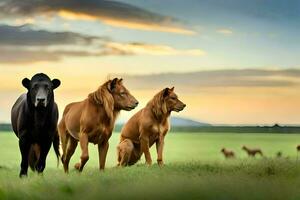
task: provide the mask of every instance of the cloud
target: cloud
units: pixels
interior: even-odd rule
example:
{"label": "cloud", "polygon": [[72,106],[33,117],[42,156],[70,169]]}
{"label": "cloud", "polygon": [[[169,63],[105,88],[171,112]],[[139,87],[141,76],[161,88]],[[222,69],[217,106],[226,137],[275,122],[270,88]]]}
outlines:
{"label": "cloud", "polygon": [[245,69],[243,70],[225,70],[203,71],[187,73],[168,73],[162,74],[140,75],[118,75],[123,77],[130,86],[131,88],[142,89],[147,89],[169,87],[173,86],[178,87],[183,90],[191,91],[198,90],[203,88],[222,87],[285,87],[300,86],[300,82],[299,80],[300,74],[300,70],[295,69],[281,70],[262,70]]}
{"label": "cloud", "polygon": [[18,49],[2,48],[0,46],[0,63],[12,64],[23,63],[21,64],[26,64],[45,61],[50,61],[52,62],[59,61],[65,58],[70,57],[85,57],[96,56],[119,55],[129,55],[129,53],[125,52],[115,49],[106,49],[100,50],[97,52],[84,51],[76,50],[56,50],[34,49],[35,50],[23,48]]}
{"label": "cloud", "polygon": [[112,56],[139,55],[153,55],[151,56],[160,55],[181,55],[200,56],[206,53],[199,49],[177,49],[166,45],[148,44],[137,42],[133,42],[123,43],[115,41],[107,37],[90,36],[72,32],[53,32],[42,30],[38,30],[33,26],[24,25],[18,26],[0,25],[0,63],[14,64],[17,63],[30,63],[44,61],[59,61],[68,57],[97,57],[114,55]]}
{"label": "cloud", "polygon": [[231,29],[223,28],[222,29],[218,29],[217,32],[218,33],[225,35],[229,35],[233,34],[233,31]]}
{"label": "cloud", "polygon": [[113,49],[117,49],[125,51],[130,52],[133,54],[155,55],[179,55],[198,56],[202,56],[206,54],[203,50],[197,49],[187,49],[183,50],[174,48],[166,45],[157,45],[142,43],[120,43],[108,42],[105,46]]}
{"label": "cloud", "polygon": [[0,17],[4,18],[11,17],[33,17],[37,15],[57,15],[69,20],[97,20],[109,25],[119,27],[126,27],[124,28],[152,31],[166,32],[190,35],[196,34],[196,32],[183,26],[182,22],[175,18],[150,11],[129,4],[113,1],[99,0],[54,0],[50,1],[46,0],[8,0],[0,4]]}
{"label": "cloud", "polygon": [[75,33],[73,32],[52,32],[41,30],[33,30],[33,26],[25,25],[18,26],[0,25],[0,46],[6,45],[29,46],[37,46],[60,45],[66,45],[87,44],[85,45],[91,44],[96,41],[105,41],[109,39],[105,37],[93,37]]}

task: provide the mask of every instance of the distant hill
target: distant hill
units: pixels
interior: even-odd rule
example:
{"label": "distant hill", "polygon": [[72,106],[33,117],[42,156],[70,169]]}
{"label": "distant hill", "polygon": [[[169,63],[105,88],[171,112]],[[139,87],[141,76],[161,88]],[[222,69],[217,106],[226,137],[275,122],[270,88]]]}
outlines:
{"label": "distant hill", "polygon": [[[300,134],[300,125],[289,126],[276,124],[271,126],[256,126],[252,125],[244,126],[222,125],[213,125],[188,119],[179,117],[171,117],[171,127],[170,132],[181,132],[186,133],[190,132],[199,133],[203,132],[206,133],[285,133],[283,134],[295,133]],[[11,124],[6,123],[0,124],[0,132],[7,132],[12,131]],[[123,123],[119,124],[116,124],[114,131],[116,132],[120,132],[123,126]]]}
{"label": "distant hill", "polygon": [[201,122],[185,118],[177,117],[171,117],[170,124],[171,122],[171,126],[182,127],[196,127],[207,126],[211,126],[211,124]]}

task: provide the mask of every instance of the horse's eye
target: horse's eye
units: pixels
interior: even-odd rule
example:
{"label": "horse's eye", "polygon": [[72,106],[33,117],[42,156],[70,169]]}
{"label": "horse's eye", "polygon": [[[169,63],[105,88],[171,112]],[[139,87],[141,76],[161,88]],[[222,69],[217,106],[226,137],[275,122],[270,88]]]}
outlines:
{"label": "horse's eye", "polygon": [[120,95],[121,96],[123,97],[127,94],[125,92],[121,92]]}
{"label": "horse's eye", "polygon": [[178,98],[174,97],[171,97],[172,100],[176,100]]}

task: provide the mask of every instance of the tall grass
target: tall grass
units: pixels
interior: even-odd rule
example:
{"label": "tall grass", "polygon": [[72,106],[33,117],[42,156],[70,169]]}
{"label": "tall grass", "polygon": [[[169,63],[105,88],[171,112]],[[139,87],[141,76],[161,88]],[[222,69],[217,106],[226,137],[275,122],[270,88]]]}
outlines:
{"label": "tall grass", "polygon": [[[113,135],[108,157],[108,166],[104,173],[98,171],[98,158],[96,148],[90,145],[91,157],[82,174],[78,174],[75,170],[71,170],[69,175],[64,174],[61,165],[57,170],[55,157],[52,150],[49,156],[45,173],[41,175],[30,173],[28,178],[18,179],[19,161],[20,157],[16,137],[11,133],[0,133],[0,154],[1,158],[0,169],[0,199],[123,199],[214,199],[218,200],[249,199],[300,199],[300,162],[296,164],[296,155],[295,146],[300,138],[300,135],[273,135],[261,134],[257,135],[219,134],[171,134],[167,136],[165,154],[166,165],[161,169],[155,164],[150,167],[144,165],[143,160],[133,167],[119,168],[114,167],[116,162],[115,147],[118,140],[118,134]],[[262,147],[268,157],[250,159],[239,149],[243,144]],[[223,145],[238,152],[238,159],[232,160],[225,160],[219,152]],[[274,158],[275,153],[280,149],[288,158]],[[79,150],[72,161],[72,166],[79,158]],[[154,161],[157,156],[152,152]]]}

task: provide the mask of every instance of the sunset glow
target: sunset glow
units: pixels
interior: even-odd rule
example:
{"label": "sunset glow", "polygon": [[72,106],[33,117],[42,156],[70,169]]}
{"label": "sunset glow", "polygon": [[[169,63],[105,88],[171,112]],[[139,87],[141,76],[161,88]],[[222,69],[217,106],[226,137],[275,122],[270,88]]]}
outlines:
{"label": "sunset glow", "polygon": [[271,3],[256,0],[247,2],[245,6],[241,1],[230,1],[227,6],[217,1],[172,1],[172,6],[170,1],[90,1],[80,6],[77,1],[63,1],[57,4],[42,0],[38,5],[29,0],[22,4],[12,0],[8,0],[0,4],[0,69],[1,73],[0,96],[0,122],[10,122],[10,109],[17,96],[26,91],[20,83],[24,77],[31,78],[36,72],[44,72],[52,78],[59,78],[63,84],[56,90],[56,99],[61,113],[65,105],[73,101],[81,100],[109,78],[123,77],[125,85],[141,103],[138,108],[130,112],[122,113],[119,120],[125,121],[140,108],[142,108],[155,93],[165,87],[175,86],[175,91],[188,106],[180,116],[214,124],[299,124],[300,103],[300,90],[299,30],[300,11],[292,2],[284,9],[277,0]]}

